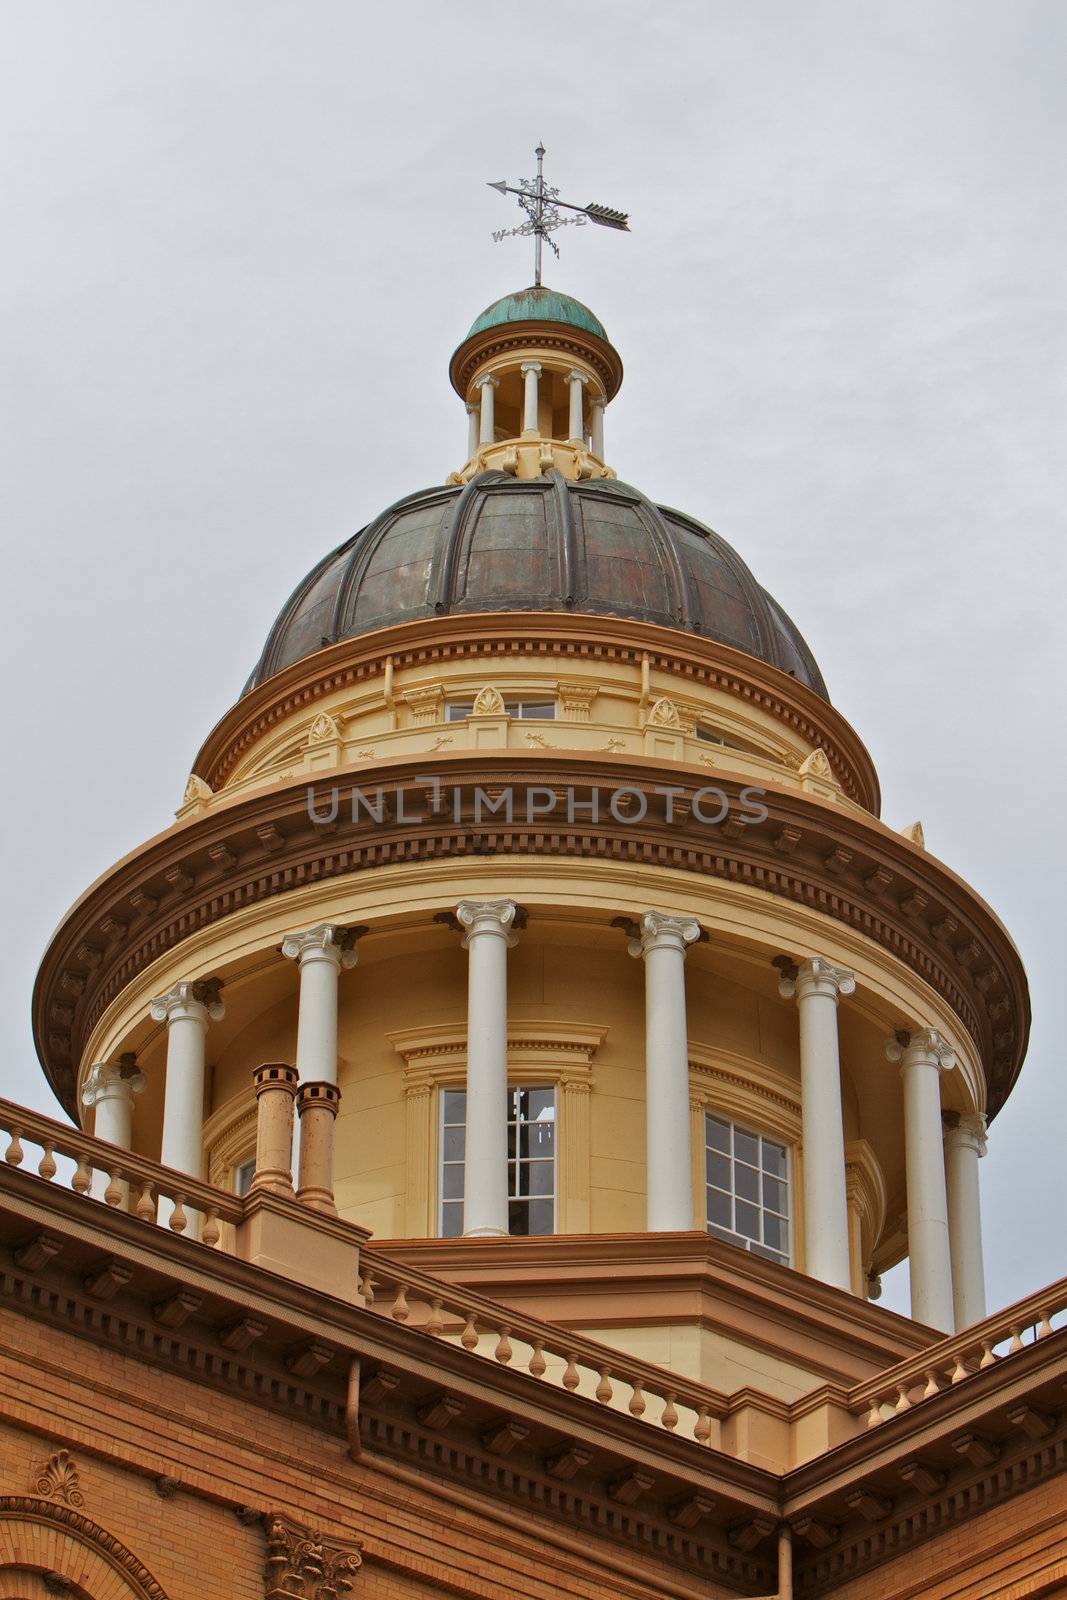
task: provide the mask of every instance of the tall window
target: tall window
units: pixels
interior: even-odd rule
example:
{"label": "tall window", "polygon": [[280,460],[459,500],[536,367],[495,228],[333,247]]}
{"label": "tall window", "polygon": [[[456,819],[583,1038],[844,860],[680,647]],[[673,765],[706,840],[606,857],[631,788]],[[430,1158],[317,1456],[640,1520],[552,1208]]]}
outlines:
{"label": "tall window", "polygon": [[[555,1227],[556,1120],[555,1089],[550,1087],[525,1087],[509,1089],[507,1134],[509,1234],[516,1236],[551,1234]],[[443,1238],[462,1235],[463,1213],[466,1104],[466,1090],[448,1089],[442,1091],[440,1229]]]}
{"label": "tall window", "polygon": [[254,1157],[239,1164],[234,1171],[234,1191],[239,1196],[243,1196],[248,1193],[255,1173],[256,1163]]}
{"label": "tall window", "polygon": [[790,1265],[790,1190],[789,1147],[708,1113],[705,1122],[708,1233],[782,1264]]}

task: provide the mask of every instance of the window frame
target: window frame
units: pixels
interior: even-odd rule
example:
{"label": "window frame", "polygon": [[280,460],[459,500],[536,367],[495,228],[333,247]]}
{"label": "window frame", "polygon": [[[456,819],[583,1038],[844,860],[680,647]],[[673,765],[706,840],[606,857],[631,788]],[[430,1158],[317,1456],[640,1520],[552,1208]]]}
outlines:
{"label": "window frame", "polygon": [[[796,1268],[797,1213],[795,1174],[795,1144],[778,1131],[766,1131],[706,1102],[701,1108],[704,1215],[704,1227],[709,1236],[764,1260],[772,1260],[780,1265]],[[779,1251],[764,1242],[764,1215],[779,1217],[783,1214],[765,1205],[761,1194],[757,1203],[738,1195],[735,1178],[736,1157],[734,1147],[734,1131],[758,1140],[758,1165],[754,1168],[762,1177],[765,1173],[762,1148],[765,1141],[783,1150],[785,1157],[785,1184],[787,1210],[783,1215],[786,1228],[787,1248]],[[710,1217],[711,1192],[726,1193],[721,1187],[713,1185],[707,1174],[708,1153],[716,1153],[708,1141],[709,1118],[730,1128],[731,1200],[731,1228],[725,1228]],[[753,1240],[736,1227],[736,1207],[739,1199],[746,1204],[756,1204],[760,1217],[760,1240]],[[723,1238],[726,1233],[733,1234],[732,1238]]]}
{"label": "window frame", "polygon": [[[511,1186],[521,1164],[536,1161],[547,1165],[547,1158],[509,1156],[508,1205],[517,1202],[549,1201],[551,1205],[551,1228],[543,1232],[509,1233],[512,1238],[548,1238],[558,1234],[560,1213],[561,1103],[560,1085],[554,1081],[508,1081],[509,1114],[506,1128],[535,1127],[540,1118],[519,1122],[512,1118],[513,1097],[523,1092],[540,1092],[551,1094],[553,1113],[551,1119],[554,1135],[551,1158],[552,1184],[549,1194],[516,1193]],[[447,1129],[462,1126],[456,1122],[446,1122],[447,1095],[462,1094],[466,1103],[466,1084],[441,1084],[438,1091],[437,1204],[436,1237],[455,1239],[461,1237],[465,1191],[466,1145],[466,1116],[462,1125],[464,1130],[462,1162],[445,1155],[445,1138]],[[463,1166],[464,1178],[464,1194],[458,1197],[445,1195],[445,1168]],[[445,1232],[446,1207],[457,1208],[460,1216],[460,1233]]]}

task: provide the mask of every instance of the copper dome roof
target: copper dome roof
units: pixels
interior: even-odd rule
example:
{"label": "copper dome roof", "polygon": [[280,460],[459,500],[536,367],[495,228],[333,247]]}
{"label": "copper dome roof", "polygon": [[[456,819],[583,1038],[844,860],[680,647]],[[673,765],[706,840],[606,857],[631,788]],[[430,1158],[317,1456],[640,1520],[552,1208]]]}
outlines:
{"label": "copper dome roof", "polygon": [[432,615],[484,611],[564,611],[629,617],[674,627],[727,644],[783,670],[828,699],[818,666],[792,621],[759,584],[736,552],[715,533],[689,516],[653,504],[637,490],[614,479],[570,481],[554,470],[545,478],[522,481],[502,472],[484,472],[464,485],[431,488],[403,498],[329,555],[299,584],[273,626],[246,691],[326,645],[381,628]]}

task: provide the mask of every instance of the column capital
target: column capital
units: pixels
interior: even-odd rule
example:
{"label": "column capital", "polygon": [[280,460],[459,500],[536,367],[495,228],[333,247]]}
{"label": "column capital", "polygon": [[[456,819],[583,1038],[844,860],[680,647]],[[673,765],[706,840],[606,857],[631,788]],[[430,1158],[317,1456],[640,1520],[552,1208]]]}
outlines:
{"label": "column capital", "polygon": [[539,376],[543,369],[542,363],[537,360],[528,360],[521,363],[520,371],[524,376],[528,373],[533,373]]}
{"label": "column capital", "polygon": [[198,980],[181,980],[167,993],[152,1000],[150,1010],[153,1020],[169,1024],[182,1020],[193,1020],[205,1025],[208,1020],[219,1021],[225,1016],[225,1006],[219,996],[222,985],[221,979]]}
{"label": "column capital", "polygon": [[589,397],[591,405],[605,409],[608,403],[606,395],[600,392],[594,392]]}
{"label": "column capital", "polygon": [[940,1072],[952,1071],[956,1063],[955,1052],[936,1028],[924,1028],[910,1033],[906,1030],[900,1030],[885,1042],[887,1060],[901,1063],[903,1069],[916,1065],[934,1066]]}
{"label": "column capital", "polygon": [[477,416],[480,408],[476,403],[468,401],[465,406],[468,416]]}
{"label": "column capital", "polygon": [[487,374],[476,380],[475,387],[480,390],[489,387],[494,389],[499,386],[499,379],[491,374]]}
{"label": "column capital", "polygon": [[567,374],[567,383],[577,382],[583,385],[589,384],[589,375],[576,369],[571,369]]}
{"label": "column capital", "polygon": [[642,914],[635,935],[629,940],[628,951],[632,957],[644,957],[653,950],[670,949],[680,952],[684,956],[687,945],[698,939],[701,931],[699,922],[695,918],[649,909]]}
{"label": "column capital", "polygon": [[786,964],[785,958],[779,958],[777,964],[781,973],[778,989],[779,995],[786,999],[795,997],[801,1001],[812,995],[831,998],[836,1002],[841,995],[851,995],[856,990],[856,977],[851,970],[835,965],[823,957],[813,957],[802,962],[798,965]]}
{"label": "column capital", "polygon": [[985,1156],[987,1147],[987,1127],[985,1115],[981,1113],[968,1114],[955,1111],[946,1111],[941,1114],[946,1144],[962,1148],[970,1149],[979,1157]]}
{"label": "column capital", "polygon": [[135,1056],[131,1053],[122,1054],[117,1063],[96,1063],[91,1066],[84,1082],[81,1095],[82,1103],[89,1108],[106,1099],[124,1100],[131,1106],[136,1095],[143,1091],[146,1084],[145,1075],[135,1067]]}
{"label": "column capital", "polygon": [[471,941],[479,936],[490,935],[503,938],[510,949],[517,941],[517,934],[511,929],[517,915],[517,907],[511,899],[501,898],[487,900],[469,899],[461,900],[457,906],[456,916],[461,926],[467,930],[462,942],[464,948],[469,948]]}
{"label": "column capital", "polygon": [[357,962],[356,940],[366,929],[347,928],[335,923],[325,922],[307,930],[290,933],[284,936],[281,947],[284,957],[297,961],[302,966],[307,962],[319,960],[332,962],[336,968],[352,968]]}

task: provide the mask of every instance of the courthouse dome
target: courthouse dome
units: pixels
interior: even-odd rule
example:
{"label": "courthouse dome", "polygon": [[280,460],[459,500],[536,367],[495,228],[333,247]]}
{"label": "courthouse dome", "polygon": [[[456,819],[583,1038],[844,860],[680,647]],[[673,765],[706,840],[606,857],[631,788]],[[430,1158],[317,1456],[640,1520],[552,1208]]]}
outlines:
{"label": "courthouse dome", "polygon": [[566,325],[582,329],[606,341],[608,337],[604,326],[590,309],[572,297],[544,286],[534,286],[502,296],[476,318],[467,335],[468,339],[484,331],[507,324],[540,321]]}
{"label": "courthouse dome", "polygon": [[728,645],[784,671],[826,698],[826,687],[813,656],[790,618],[761,586],[732,546],[695,519],[652,503],[636,489],[614,479],[572,480],[552,469],[543,477],[525,481],[500,471],[482,471],[464,484],[430,488],[403,498],[330,554],[299,584],[272,627],[247,689],[325,646],[375,630],[434,615],[492,611],[571,612],[626,617],[673,627]]}

